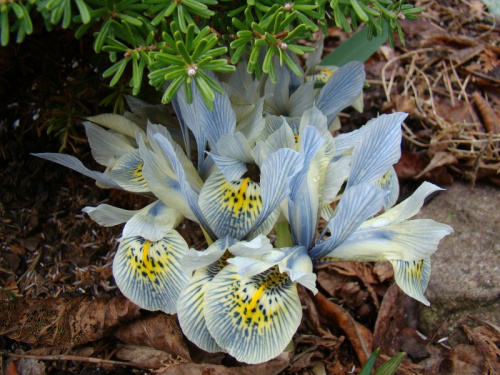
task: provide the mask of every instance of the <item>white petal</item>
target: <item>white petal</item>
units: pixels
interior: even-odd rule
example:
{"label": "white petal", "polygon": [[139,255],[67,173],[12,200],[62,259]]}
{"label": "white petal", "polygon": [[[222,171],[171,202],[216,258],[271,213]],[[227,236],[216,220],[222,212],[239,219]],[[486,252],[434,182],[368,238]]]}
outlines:
{"label": "white petal", "polygon": [[430,304],[423,294],[427,287],[430,277],[431,267],[430,258],[426,258],[426,259],[414,261],[390,261],[394,269],[394,277],[397,284],[405,293],[426,305],[429,306]]}
{"label": "white petal", "polygon": [[97,207],[85,207],[82,211],[88,214],[90,218],[102,226],[108,227],[113,226],[124,223],[130,219],[134,214],[138,212],[137,210],[128,210],[122,209],[105,204],[102,204]]}
{"label": "white petal", "polygon": [[143,136],[145,136],[144,132],[138,125],[122,116],[117,114],[102,114],[95,116],[86,118],[94,123],[112,130],[131,138],[134,139],[137,131]]}

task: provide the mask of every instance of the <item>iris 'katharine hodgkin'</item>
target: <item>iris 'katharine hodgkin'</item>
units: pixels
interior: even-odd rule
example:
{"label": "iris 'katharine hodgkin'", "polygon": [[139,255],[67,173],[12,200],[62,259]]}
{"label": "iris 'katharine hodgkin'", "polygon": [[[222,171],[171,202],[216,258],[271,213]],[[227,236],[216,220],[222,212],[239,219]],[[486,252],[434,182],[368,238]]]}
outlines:
{"label": "iris 'katharine hodgkin'", "polygon": [[[253,79],[241,68],[224,82],[226,95],[216,94],[213,112],[207,109],[193,84],[193,103],[187,103],[182,89],[173,103],[179,121],[174,121],[162,108],[132,100],[132,114],[95,116],[84,123],[94,159],[105,167],[104,172],[91,171],[74,157],[57,154],[40,154],[36,156],[62,164],[96,180],[101,187],[122,189],[156,198],[155,202],[135,212],[105,205],[83,209],[94,220],[105,227],[125,223],[113,266],[113,275],[122,293],[142,308],[177,313],[182,330],[191,341],[206,351],[225,351],[241,361],[249,363],[264,362],[280,354],[291,340],[300,322],[302,313],[297,288],[298,283],[316,294],[314,266],[328,262],[389,260],[393,266],[396,282],[405,293],[428,305],[424,294],[430,275],[430,257],[443,237],[453,231],[449,226],[425,219],[408,220],[419,211],[427,195],[441,189],[429,183],[423,183],[412,196],[395,206],[399,191],[393,166],[400,158],[401,124],[407,114],[399,113],[379,116],[356,131],[332,137],[331,130],[339,112],[359,98],[365,77],[362,63],[352,62],[337,70],[321,90],[315,90],[312,82],[292,76],[286,68],[278,68],[278,85]],[[192,249],[175,229],[184,218],[197,222],[204,231],[209,247],[200,251]],[[274,230],[288,239],[277,238],[274,245],[268,236]],[[321,216],[327,223],[323,233],[316,232]],[[193,165],[191,155],[196,148],[197,162]]]}

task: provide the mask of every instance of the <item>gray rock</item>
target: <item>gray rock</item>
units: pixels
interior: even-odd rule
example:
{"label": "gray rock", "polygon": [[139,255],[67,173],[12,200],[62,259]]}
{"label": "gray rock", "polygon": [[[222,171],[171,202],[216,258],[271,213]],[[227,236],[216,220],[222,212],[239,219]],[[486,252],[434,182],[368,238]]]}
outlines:
{"label": "gray rock", "polygon": [[442,192],[423,208],[416,218],[430,218],[454,227],[454,233],[446,237],[441,241],[438,251],[431,257],[432,273],[426,295],[431,303],[431,308],[421,306],[419,328],[428,335],[432,335],[439,331],[450,334],[465,316],[470,315],[490,322],[497,325],[500,323],[500,190],[491,186],[480,185],[473,188],[469,185],[458,182]]}

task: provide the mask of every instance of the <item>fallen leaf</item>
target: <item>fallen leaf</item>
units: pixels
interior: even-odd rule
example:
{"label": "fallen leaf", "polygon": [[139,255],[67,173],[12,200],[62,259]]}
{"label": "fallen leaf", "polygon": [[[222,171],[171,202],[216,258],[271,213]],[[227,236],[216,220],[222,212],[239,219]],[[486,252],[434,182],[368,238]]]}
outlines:
{"label": "fallen leaf", "polygon": [[448,152],[442,151],[434,154],[430,162],[419,174],[415,176],[417,179],[422,177],[425,174],[436,168],[448,165],[457,164],[458,162],[457,158],[452,154]]}
{"label": "fallen leaf", "polygon": [[115,298],[98,298],[92,301],[85,297],[67,298],[23,299],[12,301],[5,301],[0,304],[0,334],[5,335],[14,340],[39,345],[48,345],[69,348],[96,340],[108,334],[119,325],[139,317],[139,307],[120,295]]}
{"label": "fallen leaf", "polygon": [[364,365],[371,354],[373,340],[373,336],[370,330],[354,320],[354,318],[343,308],[330,301],[320,293],[317,293],[315,297],[321,315],[325,318],[331,321],[343,330],[350,342],[361,364]]}
{"label": "fallen leaf", "polygon": [[161,368],[168,364],[176,364],[180,362],[172,356],[172,354],[159,350],[153,348],[135,345],[125,345],[116,351],[115,356],[120,359],[125,361],[132,362],[146,368]]}
{"label": "fallen leaf", "polygon": [[180,328],[178,324],[175,316],[169,315],[162,313],[155,313],[144,318],[141,318],[120,327],[113,334],[121,340],[130,344],[145,346],[164,351],[168,353],[175,354],[183,358],[190,359],[189,351]]}
{"label": "fallen leaf", "polygon": [[158,372],[167,375],[257,375],[273,375],[278,374],[283,370],[289,366],[291,356],[289,352],[284,352],[277,357],[265,363],[254,365],[247,365],[235,367],[228,367],[221,365],[216,365],[204,363],[200,364],[194,363],[188,363],[170,366]]}
{"label": "fallen leaf", "polygon": [[500,374],[500,333],[500,329],[489,323],[488,324],[484,324],[475,328],[472,328],[465,324],[462,324],[462,329],[464,330],[468,337],[474,344],[484,358],[484,371],[490,374]]}

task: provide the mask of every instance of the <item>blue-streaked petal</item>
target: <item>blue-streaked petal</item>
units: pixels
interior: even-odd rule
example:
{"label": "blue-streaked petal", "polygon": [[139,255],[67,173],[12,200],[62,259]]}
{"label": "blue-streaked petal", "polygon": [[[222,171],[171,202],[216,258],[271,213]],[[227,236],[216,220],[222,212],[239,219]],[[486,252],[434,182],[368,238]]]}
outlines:
{"label": "blue-streaked petal", "polygon": [[272,262],[268,262],[258,259],[242,257],[235,257],[228,259],[228,262],[236,267],[238,274],[242,277],[251,277],[261,273],[273,267],[276,263]]}
{"label": "blue-streaked petal", "polygon": [[289,99],[290,95],[289,91],[290,77],[289,71],[278,66],[276,70],[276,80],[277,84],[273,83],[269,78],[266,82],[264,90],[266,98],[264,105],[264,112],[268,114],[289,116]]}
{"label": "blue-streaked petal", "polygon": [[[324,205],[332,203],[338,194],[343,184],[348,177],[350,169],[351,156],[347,155],[335,161],[331,161],[326,170],[323,194],[323,203]],[[329,219],[329,217],[325,217],[325,219]]]}
{"label": "blue-streaked petal", "polygon": [[175,231],[171,231],[168,236],[156,242],[148,241],[141,237],[123,238],[113,261],[113,274],[118,287],[125,296],[140,307],[152,311],[161,310],[167,313],[172,314],[176,312],[177,301],[181,292],[188,283],[189,276],[182,271],[179,261],[189,248],[183,238]]}
{"label": "blue-streaked petal", "polygon": [[254,161],[252,154],[252,150],[250,146],[249,141],[245,138],[244,134],[238,131],[234,134],[227,134],[221,135],[220,139],[217,142],[217,149],[219,155],[229,157],[240,161],[246,163],[253,163]]}
{"label": "blue-streaked petal", "polygon": [[139,211],[135,210],[127,210],[115,207],[106,204],[102,204],[96,207],[86,207],[81,210],[88,214],[90,218],[102,226],[108,227],[117,225],[128,221],[133,215]]}
{"label": "blue-streaked petal", "polygon": [[412,261],[427,258],[436,251],[440,240],[445,236],[453,232],[452,228],[446,224],[438,223],[429,219],[420,219],[408,221],[403,221],[390,225],[388,219],[379,217],[370,220],[371,227],[364,226],[355,232],[331,252],[326,256],[348,261],[366,261],[393,260]]}
{"label": "blue-streaked petal", "polygon": [[394,277],[397,284],[405,293],[426,305],[429,306],[430,304],[423,294],[427,287],[430,278],[431,268],[431,264],[430,257],[422,260],[408,261],[399,261],[395,260],[390,262],[394,269]]}
{"label": "blue-streaked petal", "polygon": [[218,168],[220,172],[224,175],[225,179],[229,181],[234,181],[240,179],[245,172],[247,171],[247,167],[245,162],[240,161],[231,157],[217,155],[209,153],[210,156]]}
{"label": "blue-streaked petal", "polygon": [[267,237],[263,235],[259,235],[250,241],[239,241],[233,244],[229,247],[229,251],[234,255],[238,257],[259,258],[259,259],[273,251],[273,247],[270,241]]}
{"label": "blue-streaked petal", "polygon": [[263,130],[265,125],[265,121],[262,115],[264,102],[264,97],[258,99],[250,113],[244,116],[240,119],[238,119],[236,126],[236,131],[242,133],[248,141],[252,146],[259,138]]}
{"label": "blue-streaked petal", "polygon": [[259,143],[254,147],[253,154],[256,164],[260,166],[268,156],[272,153],[284,148],[295,149],[296,144],[296,140],[293,132],[289,125],[286,121],[284,117],[280,117],[281,123],[280,127],[275,130],[265,141]]}
{"label": "blue-streaked petal", "polygon": [[426,197],[435,192],[443,190],[443,189],[429,182],[424,182],[419,187],[410,197],[376,218],[365,222],[362,227],[369,227],[373,225],[373,221],[377,219],[380,224],[380,220],[387,220],[387,225],[400,222],[412,217],[417,214],[424,203]]}
{"label": "blue-streaked petal", "polygon": [[[306,126],[313,126],[319,131],[322,136],[328,131],[327,126],[327,119],[320,110],[315,107],[309,107],[302,115],[300,119],[300,128],[299,133],[300,135]],[[331,134],[328,135],[331,137]]]}
{"label": "blue-streaked petal", "polygon": [[177,211],[164,205],[161,201],[157,201],[140,210],[127,222],[123,230],[122,238],[139,236],[147,240],[155,242],[167,236],[169,232],[177,226],[184,217]]}
{"label": "blue-streaked petal", "polygon": [[331,233],[331,237],[323,241],[317,243],[315,247],[311,250],[311,259],[316,260],[325,256],[333,251],[340,245],[369,217],[374,215],[381,209],[386,193],[378,188],[366,183],[351,187],[345,191],[337,207],[337,213],[335,217],[329,220],[327,226]]}
{"label": "blue-streaked petal", "polygon": [[401,151],[400,147],[401,141],[401,123],[407,117],[407,113],[396,113],[388,115],[381,115],[370,124],[370,128],[364,135],[352,152],[351,170],[347,185],[349,187],[364,182],[374,183],[386,173],[399,159],[401,155]]}
{"label": "blue-streaked petal", "polygon": [[83,165],[80,160],[72,156],[63,154],[55,153],[41,153],[39,154],[31,154],[37,157],[53,162],[57,163],[64,166],[74,170],[101,183],[110,187],[118,189],[122,189],[113,179],[100,172],[90,170]]}
{"label": "blue-streaked petal", "polygon": [[300,117],[307,110],[313,107],[315,97],[314,90],[314,81],[309,81],[299,86],[295,92],[291,95],[289,103],[289,111],[288,116],[293,117]]}
{"label": "blue-streaked petal", "polygon": [[116,163],[107,174],[110,177],[124,189],[131,192],[141,193],[150,192],[150,189],[143,175],[143,168],[144,162],[140,155],[140,151],[137,149],[132,152],[126,154],[119,158]]}
{"label": "blue-streaked petal", "polygon": [[[154,138],[157,140],[159,145],[172,164],[175,173],[176,173],[181,190],[193,214],[208,234],[213,239],[220,237],[215,235],[211,227],[205,218],[200,208],[198,201],[199,195],[188,182],[184,168],[179,160],[171,143],[161,134],[155,134]],[[228,234],[226,232],[222,235]]]}
{"label": "blue-streaked petal", "polygon": [[218,142],[222,135],[227,134],[235,134],[236,118],[227,94],[223,94],[215,93],[215,98],[213,103],[214,108],[211,112],[205,105],[201,106],[199,115],[200,125],[206,135],[210,148],[213,153],[218,153]]}
{"label": "blue-streaked petal", "polygon": [[353,60],[337,70],[321,90],[315,105],[324,115],[333,120],[339,113],[343,109],[354,102],[361,93],[365,78],[365,71],[362,63]]}
{"label": "blue-streaked petal", "polygon": [[185,336],[192,342],[202,349],[208,352],[212,352],[225,351],[216,342],[208,330],[205,319],[205,295],[213,278],[223,267],[218,262],[208,266],[197,270],[181,294],[178,301],[177,308],[177,313],[180,326]]}
{"label": "blue-streaked petal", "polygon": [[127,138],[120,134],[111,132],[104,129],[89,122],[84,122],[87,138],[90,145],[93,158],[100,164],[107,167],[113,167],[118,159],[124,155],[129,153],[135,151],[135,147],[132,144],[135,138]]}
{"label": "blue-streaked petal", "polygon": [[261,363],[269,360],[280,354],[290,342],[301,321],[302,311],[296,287],[285,274],[281,274],[275,266],[261,274],[248,278],[241,277],[233,265],[228,265],[212,280],[205,297],[205,317],[209,331],[219,345],[238,360],[247,363]]}
{"label": "blue-streaked petal", "polygon": [[198,170],[201,174],[204,169],[204,160],[207,141],[207,137],[201,125],[201,117],[206,109],[198,89],[193,79],[190,86],[193,93],[193,102],[188,104],[184,87],[183,85],[181,87],[172,101],[174,109],[181,125],[181,129],[185,135],[188,129],[190,129],[196,139],[198,158]]}
{"label": "blue-streaked petal", "polygon": [[315,128],[311,126],[307,126],[302,132],[300,141],[301,147],[301,153],[304,159],[304,163],[303,167],[292,180],[288,203],[288,213],[290,225],[295,244],[309,247],[313,240],[315,235],[318,216],[318,209],[320,202],[320,194],[323,186],[324,174],[328,160],[322,160],[322,155],[318,153],[323,144],[323,139],[319,131]]}
{"label": "blue-streaked petal", "polygon": [[234,181],[227,181],[221,172],[214,172],[206,181],[200,193],[199,200],[199,207],[202,214],[210,225],[217,238],[227,235],[240,239],[249,233],[250,229],[257,220],[262,209],[262,201],[259,184],[250,180],[250,178],[241,179]]}
{"label": "blue-streaked petal", "polygon": [[394,167],[391,167],[388,172],[381,177],[376,183],[382,190],[389,191],[389,194],[385,197],[384,202],[384,208],[386,211],[390,209],[396,203],[399,196],[399,181]]}
{"label": "blue-streaked petal", "polygon": [[229,236],[225,236],[222,238],[218,239],[213,243],[205,250],[196,250],[191,248],[184,256],[182,260],[182,266],[184,271],[189,274],[196,270],[210,265],[214,263],[220,259],[225,253],[228,248],[233,245],[237,241],[235,239]]}
{"label": "blue-streaked petal", "polygon": [[281,273],[287,273],[291,280],[291,281],[299,283],[310,290],[315,294],[318,292],[316,285],[316,276],[313,272],[313,265],[311,259],[308,254],[307,249],[303,246],[294,246],[294,247],[287,249],[287,254],[279,263],[279,269]]}
{"label": "blue-streaked petal", "polygon": [[141,137],[138,140],[141,157],[144,161],[143,171],[143,175],[146,180],[151,191],[155,196],[167,205],[177,210],[190,220],[197,221],[196,217],[193,213],[182,191],[176,175],[172,170],[170,163],[160,150],[157,154],[150,150],[145,144]]}
{"label": "blue-streaked petal", "polygon": [[138,125],[122,116],[117,114],[102,114],[86,118],[94,123],[112,130],[124,135],[132,139],[134,139],[137,132],[141,133],[142,136],[145,136],[144,132]]}
{"label": "blue-streaked petal", "polygon": [[[281,202],[285,199],[289,192],[290,180],[303,168],[303,157],[295,151],[285,148],[277,151],[269,155],[263,162],[261,166],[261,174],[260,189],[262,200],[262,209],[258,219],[253,225],[250,231],[250,234],[265,222],[269,217],[278,207]],[[276,219],[279,217],[276,214]]]}

